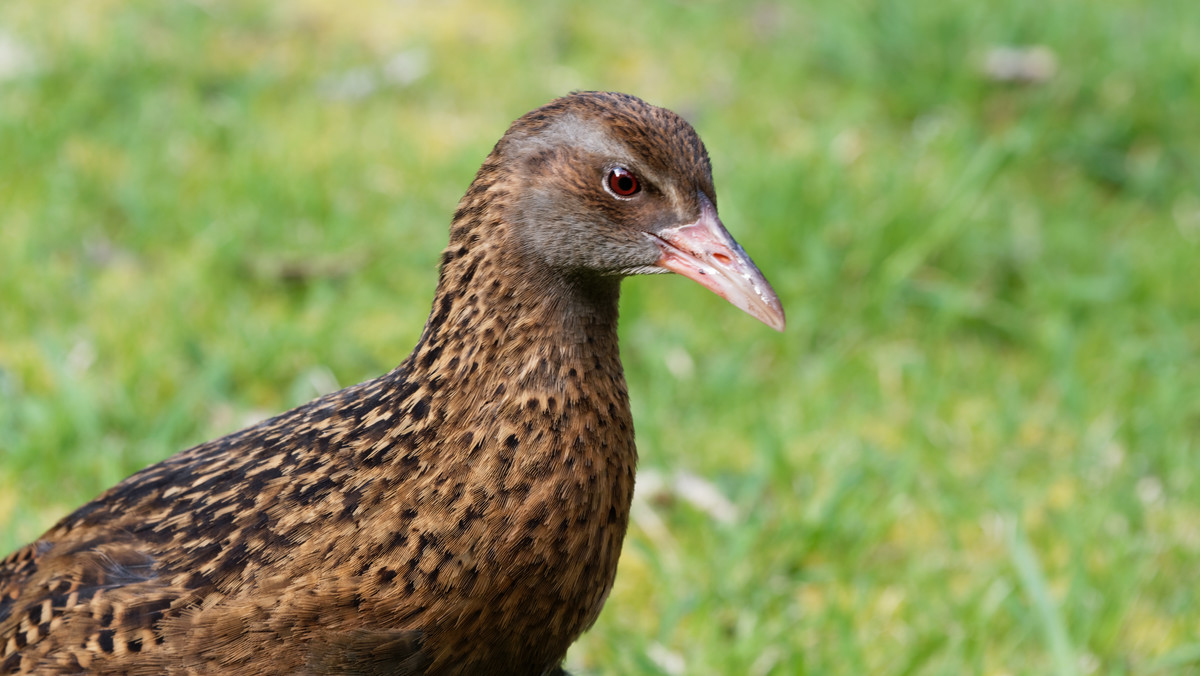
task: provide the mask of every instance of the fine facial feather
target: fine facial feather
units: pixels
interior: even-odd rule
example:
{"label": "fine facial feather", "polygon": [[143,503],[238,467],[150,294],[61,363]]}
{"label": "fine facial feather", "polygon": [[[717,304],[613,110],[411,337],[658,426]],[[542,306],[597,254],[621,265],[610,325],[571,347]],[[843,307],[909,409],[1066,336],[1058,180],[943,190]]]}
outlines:
{"label": "fine facial feather", "polygon": [[[588,92],[559,99],[515,122],[484,163],[455,213],[430,316],[414,352],[390,373],[326,396],[234,434],[191,448],[133,475],[58,523],[43,537],[0,562],[0,673],[238,673],[559,674],[568,645],[595,620],[612,585],[629,514],[636,459],[627,393],[617,347],[617,299],[621,275],[657,269],[670,228],[695,222],[712,226],[703,205],[716,202],[706,152],[691,127],[672,113],[624,95]],[[605,176],[618,164],[636,173],[642,184],[636,199],[622,199],[604,187]]]}

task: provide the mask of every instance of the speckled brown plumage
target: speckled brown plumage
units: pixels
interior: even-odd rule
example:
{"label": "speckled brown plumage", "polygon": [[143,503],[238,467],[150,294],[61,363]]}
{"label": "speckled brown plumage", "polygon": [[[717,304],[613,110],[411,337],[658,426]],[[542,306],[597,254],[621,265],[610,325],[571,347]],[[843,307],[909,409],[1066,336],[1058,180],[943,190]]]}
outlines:
{"label": "speckled brown plumage", "polygon": [[[675,115],[629,96],[591,92],[561,98],[515,122],[484,163],[454,216],[432,311],[416,349],[396,369],[376,379],[336,392],[249,428],[182,452],[127,479],[68,516],[38,540],[0,562],[0,673],[475,674],[555,674],[571,642],[595,620],[611,588],[629,514],[637,453],[616,334],[619,280],[627,274],[672,270],[689,275],[779,329],[784,318],[772,291],[718,222],[707,154],[691,126]],[[616,166],[628,168],[638,181],[634,195],[620,195],[629,184],[608,183]]]}

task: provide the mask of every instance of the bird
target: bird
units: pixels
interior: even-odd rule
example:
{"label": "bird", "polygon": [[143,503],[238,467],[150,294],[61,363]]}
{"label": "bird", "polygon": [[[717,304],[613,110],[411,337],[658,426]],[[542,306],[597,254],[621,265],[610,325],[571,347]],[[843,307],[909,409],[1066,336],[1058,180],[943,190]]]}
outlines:
{"label": "bird", "polygon": [[413,351],[394,369],[223,437],[189,448],[128,477],[0,561],[0,674],[385,674],[447,676],[482,674],[561,675],[567,649],[596,619],[611,589],[629,520],[637,459],[628,393],[619,354],[617,328],[620,281],[630,275],[673,272],[688,277],[779,332],[786,319],[776,292],[720,221],[708,152],[693,127],[677,114],[628,94],[581,90],[551,101],[514,121],[485,159],[453,215],[430,313]]}

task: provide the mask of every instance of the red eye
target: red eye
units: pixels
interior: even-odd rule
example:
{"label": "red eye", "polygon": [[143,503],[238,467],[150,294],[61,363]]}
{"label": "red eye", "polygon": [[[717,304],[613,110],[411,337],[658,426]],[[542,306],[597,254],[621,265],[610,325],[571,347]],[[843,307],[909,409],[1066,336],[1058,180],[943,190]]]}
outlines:
{"label": "red eye", "polygon": [[607,179],[608,186],[612,193],[621,197],[629,197],[637,193],[640,189],[640,183],[637,177],[631,172],[623,167],[618,166],[610,170]]}

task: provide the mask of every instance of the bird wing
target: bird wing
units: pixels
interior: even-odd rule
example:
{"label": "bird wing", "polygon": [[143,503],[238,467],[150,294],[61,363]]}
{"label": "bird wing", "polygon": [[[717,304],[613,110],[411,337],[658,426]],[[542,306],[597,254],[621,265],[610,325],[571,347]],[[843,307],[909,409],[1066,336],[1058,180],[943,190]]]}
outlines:
{"label": "bird wing", "polygon": [[[273,627],[268,618],[288,604],[306,600],[282,591],[290,586],[307,589],[318,605],[347,594],[326,588],[331,580],[299,580],[297,573],[322,566],[304,565],[291,569],[282,562],[329,523],[328,513],[350,514],[355,493],[343,491],[329,475],[335,468],[334,457],[351,442],[374,443],[387,430],[379,425],[358,431],[360,412],[377,404],[378,385],[370,382],[331,394],[239,432],[187,450],[135,474],[60,521],[39,540],[0,560],[0,674],[113,669],[166,673],[188,659],[201,659],[215,668],[250,674],[244,663],[268,663],[278,671],[282,662],[263,659],[265,641],[298,631],[322,648],[313,658],[314,673],[344,672],[358,654],[392,673],[420,673],[427,660],[420,651],[419,633],[384,631],[322,637],[318,615],[305,627]],[[308,658],[293,653],[279,656],[290,664],[304,665]],[[302,564],[317,562],[326,553],[313,551]]]}
{"label": "bird wing", "polygon": [[12,554],[0,564],[0,673],[16,673],[57,647],[69,646],[59,665],[68,669],[87,669],[95,652],[122,654],[140,652],[143,646],[156,640],[154,626],[169,608],[187,594],[184,590],[170,588],[158,574],[155,560],[134,541],[115,539],[73,539],[57,542],[40,540]]}
{"label": "bird wing", "polygon": [[350,676],[418,676],[424,673],[432,661],[427,653],[422,650],[422,632],[415,630],[356,630],[328,633],[318,637],[310,643],[307,672],[314,676],[328,674],[342,674]]}

